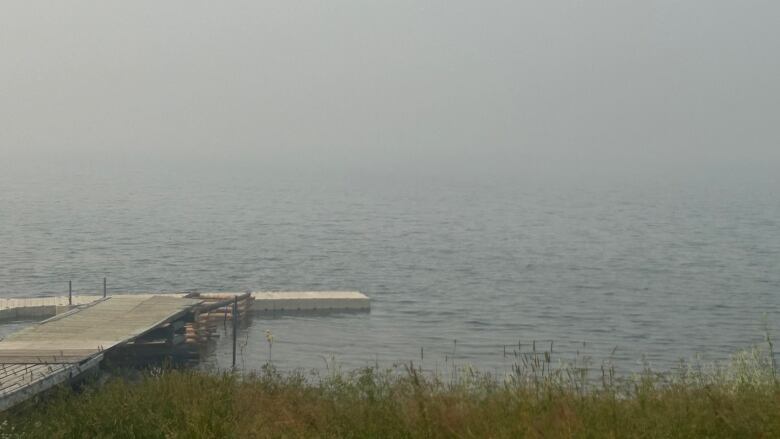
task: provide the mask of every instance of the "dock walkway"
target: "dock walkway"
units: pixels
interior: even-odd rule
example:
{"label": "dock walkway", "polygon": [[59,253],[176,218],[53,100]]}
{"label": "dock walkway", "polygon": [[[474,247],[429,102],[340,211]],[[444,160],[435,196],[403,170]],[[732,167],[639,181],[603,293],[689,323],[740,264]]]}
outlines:
{"label": "dock walkway", "polygon": [[0,341],[0,411],[10,407],[36,394],[97,366],[103,357],[105,351],[133,340],[158,327],[181,317],[203,301],[172,296],[135,296],[129,295],[104,298],[76,308],[24,329]]}
{"label": "dock walkway", "polygon": [[[269,313],[347,311],[369,311],[370,300],[360,292],[260,292],[248,293],[222,292],[151,294],[127,294],[105,297],[93,295],[23,298],[0,298],[0,321],[49,318],[40,323],[34,324],[0,341],[0,412],[56,385],[74,378],[97,367],[107,353],[110,359],[146,359],[138,349],[146,349],[146,354],[156,356],[184,343],[191,347],[210,339],[216,331],[216,320],[225,320],[231,315],[230,305],[235,299],[239,314],[250,310],[260,313]],[[160,341],[161,331],[165,339]]]}
{"label": "dock walkway", "polygon": [[[251,293],[252,299],[251,310],[260,313],[281,313],[303,311],[370,311],[370,299],[365,295],[356,291],[319,291],[285,292],[257,291]],[[29,320],[47,318],[64,312],[75,306],[92,303],[103,298],[101,295],[73,295],[70,299],[66,296],[14,298],[0,298],[0,321]],[[115,293],[111,297],[141,296],[152,298],[155,294]],[[236,295],[244,293],[222,292],[198,293],[203,296],[232,294]],[[159,295],[169,297],[185,297],[189,293],[164,293]]]}

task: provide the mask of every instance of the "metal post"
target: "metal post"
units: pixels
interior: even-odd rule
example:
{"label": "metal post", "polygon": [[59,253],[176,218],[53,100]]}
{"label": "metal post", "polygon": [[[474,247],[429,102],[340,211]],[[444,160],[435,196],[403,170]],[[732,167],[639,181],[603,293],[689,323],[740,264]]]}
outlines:
{"label": "metal post", "polygon": [[238,297],[235,295],[232,312],[233,324],[233,334],[232,357],[232,366],[234,370],[236,366],[236,348],[237,340],[238,318]]}
{"label": "metal post", "polygon": [[106,277],[104,277],[103,282],[103,297],[105,298],[107,295],[107,281]]}
{"label": "metal post", "polygon": [[72,305],[72,281],[69,280],[69,293],[68,297],[69,301],[69,305]]}

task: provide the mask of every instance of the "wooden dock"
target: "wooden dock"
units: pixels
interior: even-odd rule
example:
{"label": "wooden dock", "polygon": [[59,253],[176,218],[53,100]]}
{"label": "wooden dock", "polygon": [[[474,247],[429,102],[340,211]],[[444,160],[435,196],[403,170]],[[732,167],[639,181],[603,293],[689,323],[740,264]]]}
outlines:
{"label": "wooden dock", "polygon": [[217,322],[233,319],[234,312],[241,316],[251,311],[262,313],[349,311],[369,311],[369,299],[361,292],[219,292],[154,294],[127,294],[104,297],[96,295],[0,299],[0,321],[49,318],[0,340],[0,412],[60,383],[71,381],[97,368],[104,360],[124,365],[150,364],[162,358],[182,358],[188,361],[201,355],[200,349],[216,337]]}
{"label": "wooden dock", "polygon": [[[370,300],[365,294],[355,291],[262,292],[251,292],[252,301],[250,309],[255,312],[276,314],[280,313],[314,311],[320,312],[327,311],[362,311],[366,312],[370,310]],[[70,299],[66,296],[20,298],[0,298],[0,322],[19,320],[37,320],[50,317],[66,311],[75,306],[92,303],[103,298],[99,295],[75,295],[71,297],[72,305],[68,304]],[[224,292],[196,293],[204,297],[223,297],[227,295],[238,295],[246,293]],[[115,294],[110,297],[133,296],[153,297],[152,294]],[[183,293],[167,293],[163,296],[184,297],[193,294]]]}
{"label": "wooden dock", "polygon": [[106,353],[117,347],[137,339],[145,334],[181,318],[203,302],[202,300],[190,299],[175,296],[138,296],[128,295],[103,298],[75,308],[13,334],[0,342],[0,410],[6,409],[64,381],[69,380],[97,366]]}
{"label": "wooden dock", "polygon": [[0,411],[5,410],[59,384],[76,378],[96,368],[104,356],[96,355],[81,363],[71,364],[50,364],[40,363],[0,365]]}

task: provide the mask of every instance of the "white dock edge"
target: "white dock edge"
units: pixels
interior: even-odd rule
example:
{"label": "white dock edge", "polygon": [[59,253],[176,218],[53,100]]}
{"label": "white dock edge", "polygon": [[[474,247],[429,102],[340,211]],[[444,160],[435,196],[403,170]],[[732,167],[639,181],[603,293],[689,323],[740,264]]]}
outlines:
{"label": "white dock edge", "polygon": [[355,291],[319,291],[315,292],[252,292],[253,299],[252,310],[259,312],[323,311],[338,310],[360,310],[365,311],[370,310],[370,300],[366,295]]}
{"label": "white dock edge", "polygon": [[[73,295],[71,305],[67,296],[27,297],[29,298],[0,298],[0,322],[19,320],[39,320],[49,318],[70,310],[75,307],[92,303],[103,298],[103,295]],[[145,293],[143,294],[132,294],[134,296],[151,297],[157,295],[170,295],[184,297],[185,293],[172,293],[150,294]],[[121,296],[130,294],[115,294],[111,296]]]}
{"label": "white dock edge", "polygon": [[72,298],[72,305],[69,305],[67,296],[34,297],[24,298],[0,298],[0,321],[27,320],[38,320],[51,317],[69,310],[73,306],[89,304],[103,297],[96,295],[74,295]]}

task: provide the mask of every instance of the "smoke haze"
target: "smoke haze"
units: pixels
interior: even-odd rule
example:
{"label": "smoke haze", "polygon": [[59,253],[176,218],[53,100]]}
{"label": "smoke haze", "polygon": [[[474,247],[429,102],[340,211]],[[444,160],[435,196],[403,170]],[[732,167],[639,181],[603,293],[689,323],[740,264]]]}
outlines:
{"label": "smoke haze", "polygon": [[780,3],[769,1],[530,1],[371,1],[241,1],[97,2],[79,1],[35,2],[7,0],[0,7],[0,161],[100,160],[108,163],[177,161],[208,163],[235,163],[277,169],[377,170],[381,171],[566,172],[581,168],[604,173],[612,169],[649,170],[727,169],[736,166],[776,168],[780,161],[780,26]]}

